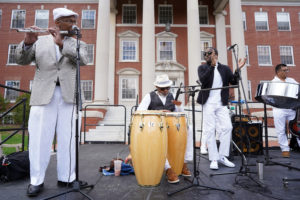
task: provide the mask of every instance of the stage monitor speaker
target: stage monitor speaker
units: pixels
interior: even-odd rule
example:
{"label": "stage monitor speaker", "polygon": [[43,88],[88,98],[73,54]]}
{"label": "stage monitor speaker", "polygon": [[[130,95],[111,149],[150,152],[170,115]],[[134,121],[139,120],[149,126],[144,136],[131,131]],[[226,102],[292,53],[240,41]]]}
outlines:
{"label": "stage monitor speaker", "polygon": [[[257,155],[262,155],[263,153],[262,129],[262,124],[260,123],[254,123],[242,122],[241,124],[242,130],[240,134],[240,125],[237,121],[236,123],[233,123],[232,138],[232,139],[243,152],[246,153]],[[238,151],[234,147],[233,150],[234,155],[238,155]],[[242,140],[241,137],[241,133],[242,135]],[[243,145],[240,144],[243,143]]]}

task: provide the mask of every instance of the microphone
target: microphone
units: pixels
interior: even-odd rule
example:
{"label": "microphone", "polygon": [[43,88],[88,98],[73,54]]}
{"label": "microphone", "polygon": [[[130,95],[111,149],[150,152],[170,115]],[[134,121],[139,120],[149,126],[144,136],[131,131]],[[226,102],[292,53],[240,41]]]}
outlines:
{"label": "microphone", "polygon": [[180,83],[180,85],[176,93],[175,100],[176,101],[177,101],[180,94],[181,86],[182,88],[182,83]]}
{"label": "microphone", "polygon": [[80,31],[79,27],[75,25],[72,25],[72,30],[75,31]]}
{"label": "microphone", "polygon": [[234,44],[232,45],[226,49],[229,51],[232,50],[237,44]]}

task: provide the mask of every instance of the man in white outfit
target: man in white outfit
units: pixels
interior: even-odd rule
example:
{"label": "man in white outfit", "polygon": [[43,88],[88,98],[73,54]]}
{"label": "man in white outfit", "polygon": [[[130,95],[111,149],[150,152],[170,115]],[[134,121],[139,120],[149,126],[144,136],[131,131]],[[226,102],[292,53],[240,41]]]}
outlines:
{"label": "man in white outfit", "polygon": [[[77,22],[78,14],[66,8],[57,8],[52,11],[56,28],[48,28],[49,35],[38,36],[38,33],[34,32],[26,33],[25,38],[18,46],[16,51],[18,64],[27,65],[34,61],[36,65],[36,70],[32,86],[32,90],[30,102],[31,108],[30,112],[28,129],[29,133],[30,183],[27,190],[27,196],[37,196],[43,189],[45,174],[50,158],[52,144],[55,131],[57,134],[57,177],[59,186],[65,186],[75,180],[75,118],[76,110],[75,101],[76,59],[76,40],[71,33],[72,27]],[[87,50],[85,42],[80,42],[80,65],[85,65],[87,62]],[[38,29],[38,27],[32,26],[31,29]],[[68,32],[62,34],[60,31]]]}
{"label": "man in white outfit", "polygon": [[[232,125],[228,108],[227,108],[229,96],[229,88],[221,89],[200,91],[197,100],[197,102],[203,106],[202,113],[203,111],[203,135],[207,137],[207,142],[209,159],[211,162],[210,169],[218,170],[218,162],[228,167],[235,167],[234,163],[230,162],[225,156],[229,156],[230,143],[231,141]],[[202,89],[218,88],[228,86],[231,84],[238,84],[239,73],[235,72],[234,75],[229,67],[218,62],[218,50],[209,46],[204,53],[206,64],[198,66],[198,74]],[[216,130],[218,131],[220,144],[219,152],[217,148],[215,134]],[[240,60],[239,61],[239,69],[241,69],[245,64],[246,59]]]}
{"label": "man in white outfit", "polygon": [[[274,123],[276,131],[278,138],[278,142],[280,146],[282,152],[282,156],[286,158],[290,157],[290,148],[288,144],[288,141],[286,133],[286,125],[287,121],[293,120],[295,118],[296,112],[295,110],[289,109],[285,109],[273,107],[273,113]],[[299,84],[295,79],[287,77],[287,75],[289,71],[288,67],[284,64],[278,64],[275,68],[275,72],[276,74],[272,82],[283,82]],[[300,145],[300,141],[298,137],[297,136],[297,140],[299,147]]]}
{"label": "man in white outfit", "polygon": [[[180,101],[174,100],[173,94],[169,92],[172,82],[169,78],[167,74],[161,74],[156,77],[156,81],[154,83],[154,87],[155,85],[157,90],[147,94],[145,96],[136,110],[163,110],[167,112],[183,112],[184,110],[182,106]],[[187,166],[187,162],[193,160],[193,139],[192,130],[189,126],[188,130],[187,139],[186,151],[185,153],[184,164],[181,175],[184,176],[192,176]],[[179,179],[175,172],[172,169],[167,159],[166,162],[165,167],[167,178],[169,183],[178,183]]]}

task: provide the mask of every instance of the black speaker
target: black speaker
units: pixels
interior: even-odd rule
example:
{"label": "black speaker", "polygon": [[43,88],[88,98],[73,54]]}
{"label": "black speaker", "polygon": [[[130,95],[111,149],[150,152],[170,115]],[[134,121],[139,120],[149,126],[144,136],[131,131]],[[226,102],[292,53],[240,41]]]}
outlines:
{"label": "black speaker", "polygon": [[[242,151],[242,152],[250,154],[259,155],[263,155],[263,150],[262,131],[262,125],[261,123],[257,123],[241,122],[241,125],[242,131],[240,131],[240,124],[236,121],[233,125],[232,135],[232,139]],[[233,151],[234,155],[238,155],[238,151],[233,146]]]}

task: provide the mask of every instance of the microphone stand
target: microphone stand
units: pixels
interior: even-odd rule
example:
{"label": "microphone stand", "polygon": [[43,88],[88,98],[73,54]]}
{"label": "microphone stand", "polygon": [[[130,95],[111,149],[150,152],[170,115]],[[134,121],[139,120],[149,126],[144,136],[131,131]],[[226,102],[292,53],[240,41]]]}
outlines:
{"label": "microphone stand", "polygon": [[168,192],[167,195],[170,196],[176,193],[183,191],[192,187],[199,187],[203,189],[201,190],[215,190],[227,192],[233,194],[235,193],[231,190],[219,188],[203,185],[200,184],[200,180],[198,168],[197,170],[196,165],[196,148],[195,144],[196,140],[195,121],[195,104],[194,100],[195,94],[197,92],[202,91],[202,88],[201,90],[197,89],[197,90],[194,88],[197,86],[185,86],[190,88],[188,89],[190,90],[183,92],[179,92],[182,93],[188,93],[192,98],[192,114],[193,134],[193,180],[185,179],[192,183],[191,184],[182,188],[172,192]]}
{"label": "microphone stand", "polygon": [[68,193],[74,192],[78,192],[80,193],[87,198],[91,200],[93,199],[88,195],[82,192],[81,189],[89,188],[93,189],[94,185],[90,185],[86,184],[81,186],[80,184],[79,177],[79,149],[78,147],[79,143],[78,134],[80,130],[79,129],[79,110],[81,110],[81,103],[80,98],[81,100],[80,80],[80,39],[82,36],[79,29],[75,29],[72,31],[75,36],[76,34],[76,43],[77,41],[76,50],[76,89],[75,95],[76,99],[76,112],[75,141],[75,155],[76,163],[75,170],[76,176],[75,180],[71,183],[72,188],[68,190],[49,197],[42,199],[45,200],[51,199]]}
{"label": "microphone stand", "polygon": [[[254,179],[251,175],[251,173],[256,174],[258,173],[256,172],[251,172],[248,166],[249,166],[246,158],[243,152],[244,137],[243,136],[242,131],[243,125],[242,127],[241,102],[241,98],[240,85],[241,84],[243,92],[245,98],[245,102],[247,106],[248,114],[250,113],[249,110],[247,102],[241,76],[240,71],[238,64],[238,59],[234,48],[232,48],[236,64],[237,72],[239,76],[239,80],[240,84],[239,83],[238,86],[238,97],[239,117],[239,133],[241,140],[241,149],[232,141],[233,144],[238,151],[241,157],[241,166],[239,171],[238,172],[220,173],[210,174],[210,177],[220,175],[237,174],[235,181],[237,184],[237,177],[240,176],[245,176],[247,177],[261,187],[265,188],[266,186],[262,183],[259,181]],[[245,134],[247,137],[246,133]]]}

